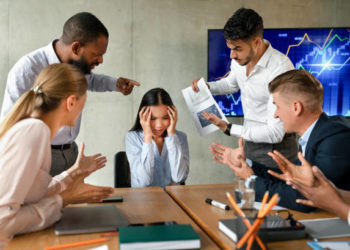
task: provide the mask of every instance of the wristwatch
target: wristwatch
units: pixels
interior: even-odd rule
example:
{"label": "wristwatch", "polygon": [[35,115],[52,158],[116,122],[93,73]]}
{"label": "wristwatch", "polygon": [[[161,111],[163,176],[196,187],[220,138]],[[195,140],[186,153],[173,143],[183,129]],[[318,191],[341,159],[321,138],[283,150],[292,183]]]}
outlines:
{"label": "wristwatch", "polygon": [[224,135],[225,134],[229,136],[231,135],[230,132],[232,125],[233,124],[229,123],[228,122],[226,130],[224,131]]}

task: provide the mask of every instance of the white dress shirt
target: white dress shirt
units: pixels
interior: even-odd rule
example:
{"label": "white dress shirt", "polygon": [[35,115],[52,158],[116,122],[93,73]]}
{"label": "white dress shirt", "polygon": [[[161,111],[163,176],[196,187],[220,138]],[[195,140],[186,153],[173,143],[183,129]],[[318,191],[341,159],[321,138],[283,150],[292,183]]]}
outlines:
{"label": "white dress shirt", "polygon": [[[9,112],[22,94],[31,89],[34,84],[36,78],[43,68],[51,64],[60,63],[60,61],[55,52],[53,45],[55,40],[45,47],[36,50],[20,58],[10,71],[8,75],[1,113],[1,121],[8,112]],[[106,91],[116,91],[116,84],[117,78],[115,78],[108,76],[90,73],[92,74],[86,75],[86,76],[90,90],[99,92]],[[58,145],[71,143],[75,140],[79,133],[81,120],[81,114],[77,119],[75,127],[62,127],[56,136],[52,140],[52,145]]]}
{"label": "white dress shirt", "polygon": [[178,131],[174,135],[165,137],[163,147],[161,153],[160,153],[154,140],[152,138],[152,143],[144,143],[144,134],[142,130],[138,131],[129,131],[125,138],[125,142],[126,152],[130,167],[131,181],[131,187],[159,186],[164,187],[172,183],[179,183],[186,180],[189,172],[189,152],[187,138],[185,133]]}
{"label": "white dress shirt", "polygon": [[53,178],[49,175],[51,164],[50,131],[47,125],[39,119],[29,118],[16,123],[0,140],[0,242],[0,249],[2,249],[13,236],[17,234],[36,231],[43,229],[51,225],[61,217],[62,199],[58,194],[63,191],[72,180],[69,175],[65,172]]}
{"label": "white dress shirt", "polygon": [[209,82],[210,90],[213,94],[230,94],[241,90],[241,98],[244,115],[244,126],[233,124],[230,133],[235,136],[242,137],[246,140],[258,143],[278,143],[282,141],[285,133],[283,123],[278,119],[274,118],[275,107],[271,96],[268,89],[269,82],[279,75],[294,68],[292,63],[287,56],[272,48],[269,42],[264,40],[268,47],[253,69],[249,76],[246,76],[246,66],[241,66],[234,60],[231,61],[231,71],[227,77],[214,82]]}

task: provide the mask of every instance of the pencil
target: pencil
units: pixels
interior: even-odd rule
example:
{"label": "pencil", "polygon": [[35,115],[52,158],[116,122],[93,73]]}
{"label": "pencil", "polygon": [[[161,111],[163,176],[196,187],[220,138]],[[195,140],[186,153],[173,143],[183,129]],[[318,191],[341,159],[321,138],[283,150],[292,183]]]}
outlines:
{"label": "pencil", "polygon": [[[269,193],[270,192],[266,191],[263,197],[261,205],[257,216],[260,217],[268,198]],[[250,237],[247,244],[247,248],[245,249],[250,250],[254,241],[254,239],[257,235],[257,230],[255,230]]]}
{"label": "pencil", "polygon": [[[237,215],[241,216],[243,221],[247,228],[248,230],[251,226],[251,224],[247,219],[244,213],[239,207],[238,205],[230,194],[231,193],[226,192],[226,194],[228,198],[234,209],[239,214]],[[261,248],[261,249],[265,250],[266,249],[259,236],[256,235],[256,239],[258,243]]]}
{"label": "pencil", "polygon": [[253,232],[258,230],[262,223],[264,218],[278,202],[279,200],[279,196],[276,194],[274,194],[270,200],[266,207],[260,215],[261,216],[257,218],[254,223],[249,229],[246,233],[239,241],[236,246],[238,247],[236,248],[241,248],[245,243],[249,237],[250,237]]}
{"label": "pencil", "polygon": [[106,242],[107,240],[107,238],[101,238],[97,239],[91,240],[77,242],[65,244],[58,245],[54,246],[46,247],[45,250],[54,250],[68,248],[76,247],[86,245],[99,243]]}
{"label": "pencil", "polygon": [[264,207],[267,201],[269,194],[269,193],[270,192],[266,191],[263,197],[260,209],[259,208],[258,216],[260,216],[262,211],[264,210]]}

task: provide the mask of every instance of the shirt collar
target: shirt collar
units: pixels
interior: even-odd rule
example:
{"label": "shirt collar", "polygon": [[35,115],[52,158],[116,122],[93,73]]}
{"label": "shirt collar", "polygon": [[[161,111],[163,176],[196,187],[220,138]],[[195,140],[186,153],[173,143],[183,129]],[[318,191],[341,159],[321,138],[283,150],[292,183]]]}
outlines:
{"label": "shirt collar", "polygon": [[268,41],[264,39],[263,42],[267,45],[267,49],[266,50],[257,63],[257,67],[258,66],[266,68],[267,66],[267,64],[272,54],[272,51],[273,49],[271,45]]}
{"label": "shirt collar", "polygon": [[312,131],[315,126],[317,121],[318,121],[318,119],[314,121],[304,133],[299,139],[298,141],[300,146],[302,147],[303,151],[304,152],[305,152],[305,148],[310,136]]}
{"label": "shirt collar", "polygon": [[45,53],[49,64],[61,63],[54,49],[54,43],[58,40],[55,40],[51,42],[51,43],[46,46]]}

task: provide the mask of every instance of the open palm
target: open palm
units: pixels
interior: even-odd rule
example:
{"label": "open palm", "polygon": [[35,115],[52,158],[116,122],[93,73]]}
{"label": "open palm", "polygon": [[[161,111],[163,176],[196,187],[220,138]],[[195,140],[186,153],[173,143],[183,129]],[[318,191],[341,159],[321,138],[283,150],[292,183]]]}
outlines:
{"label": "open palm", "polygon": [[301,152],[298,153],[298,157],[302,165],[300,166],[292,163],[280,153],[276,150],[273,151],[268,153],[274,160],[275,161],[282,172],[282,174],[277,173],[271,170],[268,170],[268,173],[275,177],[284,181],[291,180],[296,180],[308,186],[312,186],[314,182],[314,176],[312,172],[312,167],[310,163],[304,158]]}

